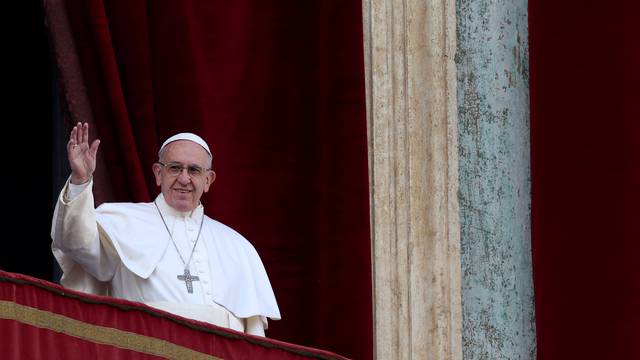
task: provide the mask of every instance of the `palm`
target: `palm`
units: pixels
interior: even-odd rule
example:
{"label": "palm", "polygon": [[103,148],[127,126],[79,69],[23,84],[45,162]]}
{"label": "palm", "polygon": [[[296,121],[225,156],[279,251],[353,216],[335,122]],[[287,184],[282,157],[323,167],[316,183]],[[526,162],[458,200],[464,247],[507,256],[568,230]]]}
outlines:
{"label": "palm", "polygon": [[95,156],[91,154],[90,147],[86,144],[82,144],[71,150],[74,150],[69,153],[69,160],[71,169],[73,173],[84,176],[90,176],[95,170],[96,164],[96,160]]}

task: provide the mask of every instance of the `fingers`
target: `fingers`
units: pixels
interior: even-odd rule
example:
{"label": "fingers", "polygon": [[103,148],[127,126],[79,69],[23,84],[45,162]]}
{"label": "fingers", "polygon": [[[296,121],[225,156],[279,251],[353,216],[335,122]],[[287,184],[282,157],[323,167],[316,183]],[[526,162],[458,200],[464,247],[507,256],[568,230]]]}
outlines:
{"label": "fingers", "polygon": [[78,146],[77,137],[77,131],[78,133],[77,127],[74,127],[71,132],[69,140],[67,144],[67,151],[69,155],[70,155],[75,152]]}
{"label": "fingers", "polygon": [[82,138],[81,140],[84,145],[86,142],[87,146],[88,144],[89,125],[86,121],[82,127]]}
{"label": "fingers", "polygon": [[98,139],[97,139],[93,141],[90,148],[92,156],[96,156],[98,148],[100,144],[100,140]]}
{"label": "fingers", "polygon": [[74,127],[71,131],[69,138],[68,146],[70,147],[76,144],[77,143],[76,139],[77,133],[77,128],[75,125]]}
{"label": "fingers", "polygon": [[80,122],[74,126],[72,130],[71,130],[69,143],[72,147],[81,143],[81,139],[82,135],[81,136],[82,129],[82,125]]}
{"label": "fingers", "polygon": [[76,126],[74,126],[75,134],[74,140],[75,144],[79,146],[83,144],[83,140],[85,136],[85,132],[86,122],[84,126],[81,122],[78,122]]}
{"label": "fingers", "polygon": [[70,133],[69,140],[67,144],[67,151],[71,159],[83,154],[91,156],[95,158],[101,140],[96,139],[89,146],[89,124],[85,122],[85,123],[78,122],[73,128]]}
{"label": "fingers", "polygon": [[71,131],[68,144],[72,149],[74,145],[88,144],[87,145],[89,148],[89,141],[88,143],[89,135],[89,125],[86,121],[85,123],[78,122]]}

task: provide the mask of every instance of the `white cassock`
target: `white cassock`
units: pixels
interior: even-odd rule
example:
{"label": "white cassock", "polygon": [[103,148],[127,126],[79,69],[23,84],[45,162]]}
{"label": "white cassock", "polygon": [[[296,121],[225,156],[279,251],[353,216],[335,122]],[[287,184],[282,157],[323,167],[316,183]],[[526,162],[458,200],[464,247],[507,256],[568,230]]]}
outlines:
{"label": "white cassock", "polygon": [[[243,237],[231,228],[206,216],[202,205],[189,212],[180,212],[168,206],[161,193],[155,200],[166,222],[166,228],[154,203],[106,203],[94,209],[92,182],[78,186],[67,182],[60,195],[54,213],[51,232],[53,252],[63,271],[61,285],[80,291],[138,301],[182,316],[249,333],[264,336],[268,318],[279,320],[280,315],[273,291],[263,265],[253,246]],[[185,272],[184,262],[188,262],[191,275],[199,278],[192,282],[192,293],[187,292],[187,282],[177,278]],[[201,222],[203,221],[201,233],[197,240]]]}

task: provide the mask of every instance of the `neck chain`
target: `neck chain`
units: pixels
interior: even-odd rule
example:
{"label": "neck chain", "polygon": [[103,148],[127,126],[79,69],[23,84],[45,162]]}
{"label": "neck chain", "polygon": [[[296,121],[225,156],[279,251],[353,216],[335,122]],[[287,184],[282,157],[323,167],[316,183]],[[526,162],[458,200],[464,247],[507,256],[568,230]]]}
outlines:
{"label": "neck chain", "polygon": [[189,256],[188,261],[185,261],[181,253],[176,244],[165,220],[155,200],[154,204],[159,214],[166,229],[170,236],[172,242],[179,256],[185,267],[183,275],[177,275],[178,280],[185,281],[188,293],[193,293],[192,281],[199,281],[199,277],[191,275],[189,269],[189,265],[198,242],[202,230],[204,219],[204,213],[203,213],[199,230],[196,240]]}

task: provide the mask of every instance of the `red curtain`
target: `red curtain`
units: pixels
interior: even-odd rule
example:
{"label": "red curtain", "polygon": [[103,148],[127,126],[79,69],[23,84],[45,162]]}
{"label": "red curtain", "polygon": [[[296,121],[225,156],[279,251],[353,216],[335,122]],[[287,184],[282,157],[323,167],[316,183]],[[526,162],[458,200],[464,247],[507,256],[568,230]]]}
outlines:
{"label": "red curtain", "polygon": [[[71,121],[86,121],[91,115],[101,142],[102,163],[96,174],[96,201],[150,201],[158,192],[150,169],[162,140],[177,132],[188,131],[202,135],[212,148],[217,179],[211,191],[203,198],[207,214],[235,228],[253,243],[264,260],[284,319],[270,324],[268,336],[295,343],[322,348],[358,359],[372,358],[372,301],[361,1],[143,1],[69,0],[45,2],[57,61]],[[81,71],[74,72],[76,59]]]}
{"label": "red curtain", "polygon": [[640,70],[640,47],[638,27],[640,5],[634,1],[551,1],[533,0],[529,2],[530,36],[532,160],[532,218],[538,351],[538,359],[640,359],[640,347],[637,340],[640,329],[640,174]]}

